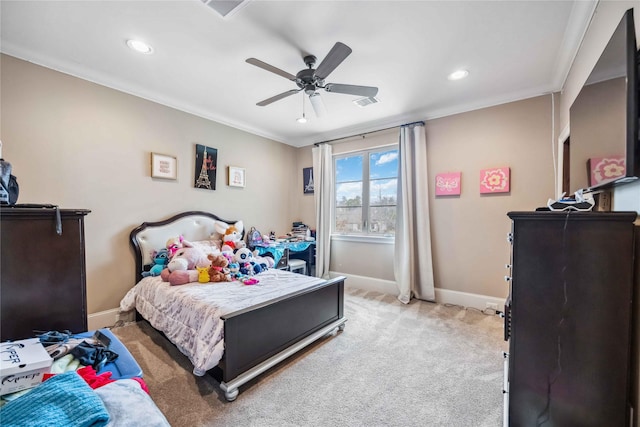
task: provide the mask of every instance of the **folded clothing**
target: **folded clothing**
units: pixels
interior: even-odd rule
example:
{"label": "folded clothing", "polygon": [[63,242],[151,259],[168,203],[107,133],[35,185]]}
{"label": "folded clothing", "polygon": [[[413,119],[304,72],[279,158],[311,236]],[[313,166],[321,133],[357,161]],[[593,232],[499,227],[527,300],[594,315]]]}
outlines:
{"label": "folded clothing", "polygon": [[109,415],[102,401],[86,382],[75,372],[66,372],[53,377],[40,384],[25,395],[4,405],[0,410],[0,419],[3,427],[36,427],[54,426],[103,427],[109,422]]}
{"label": "folded clothing", "polygon": [[107,427],[171,427],[163,414],[150,397],[141,387],[142,383],[133,379],[121,379],[103,386],[94,391],[103,401],[111,417],[111,419]]}

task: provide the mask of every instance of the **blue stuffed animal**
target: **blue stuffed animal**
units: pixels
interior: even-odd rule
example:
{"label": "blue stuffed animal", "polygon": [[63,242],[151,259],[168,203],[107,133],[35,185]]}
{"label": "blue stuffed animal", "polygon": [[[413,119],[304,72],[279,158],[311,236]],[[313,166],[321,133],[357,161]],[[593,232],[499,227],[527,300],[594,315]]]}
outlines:
{"label": "blue stuffed animal", "polygon": [[141,273],[143,277],[154,276],[159,276],[162,271],[168,263],[169,259],[169,252],[167,248],[163,248],[158,251],[154,252],[153,256],[154,264],[149,271]]}

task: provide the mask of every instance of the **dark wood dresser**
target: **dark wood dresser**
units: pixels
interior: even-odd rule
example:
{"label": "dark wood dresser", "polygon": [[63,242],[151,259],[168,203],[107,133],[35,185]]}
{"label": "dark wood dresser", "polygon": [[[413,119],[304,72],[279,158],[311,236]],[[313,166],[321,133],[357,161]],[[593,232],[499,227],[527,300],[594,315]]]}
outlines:
{"label": "dark wood dresser", "polygon": [[508,214],[512,221],[512,255],[509,296],[505,310],[505,339],[509,339],[507,399],[507,425],[512,427],[544,425],[555,426],[630,426],[632,400],[631,396],[632,308],[634,277],[635,212],[560,212],[512,212]]}
{"label": "dark wood dresser", "polygon": [[84,217],[91,211],[80,209],[59,209],[61,232],[58,234],[55,208],[27,208],[2,206],[0,213],[0,341],[21,339],[35,336],[33,330],[69,330],[75,333],[86,331],[87,326]]}

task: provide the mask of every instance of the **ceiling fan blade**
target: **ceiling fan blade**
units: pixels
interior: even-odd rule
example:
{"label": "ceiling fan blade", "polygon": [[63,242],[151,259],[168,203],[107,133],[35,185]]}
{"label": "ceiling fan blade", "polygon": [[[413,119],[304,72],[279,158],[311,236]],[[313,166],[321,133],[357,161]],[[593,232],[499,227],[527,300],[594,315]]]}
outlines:
{"label": "ceiling fan blade", "polygon": [[327,92],[331,92],[338,93],[356,95],[366,97],[375,97],[378,91],[378,87],[351,85],[330,83],[324,87]]}
{"label": "ceiling fan blade", "polygon": [[319,93],[318,94],[317,92],[310,95],[309,94],[309,99],[312,106],[317,117],[323,117],[326,113],[326,109],[322,99]]}
{"label": "ceiling fan blade", "polygon": [[257,103],[256,105],[259,106],[265,106],[270,104],[274,102],[292,95],[297,93],[302,89],[297,89],[299,90],[290,90],[274,96]]}
{"label": "ceiling fan blade", "polygon": [[245,61],[248,63],[263,69],[279,75],[293,81],[295,81],[297,77],[289,73],[271,65],[259,60],[255,58],[249,58]]}
{"label": "ceiling fan blade", "polygon": [[315,72],[315,76],[323,80],[339,65],[343,62],[346,57],[350,55],[353,50],[341,42],[337,42],[330,51],[317,68]]}

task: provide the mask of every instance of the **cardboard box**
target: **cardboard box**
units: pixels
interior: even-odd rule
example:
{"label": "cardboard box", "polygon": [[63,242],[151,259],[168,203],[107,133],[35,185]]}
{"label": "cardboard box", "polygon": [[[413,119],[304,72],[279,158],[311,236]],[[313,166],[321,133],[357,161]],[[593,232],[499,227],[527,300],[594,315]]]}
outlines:
{"label": "cardboard box", "polygon": [[11,393],[34,387],[41,383],[43,378],[43,374],[50,372],[51,367],[53,360],[40,342],[38,338],[33,338],[19,341],[0,343],[0,395]]}

